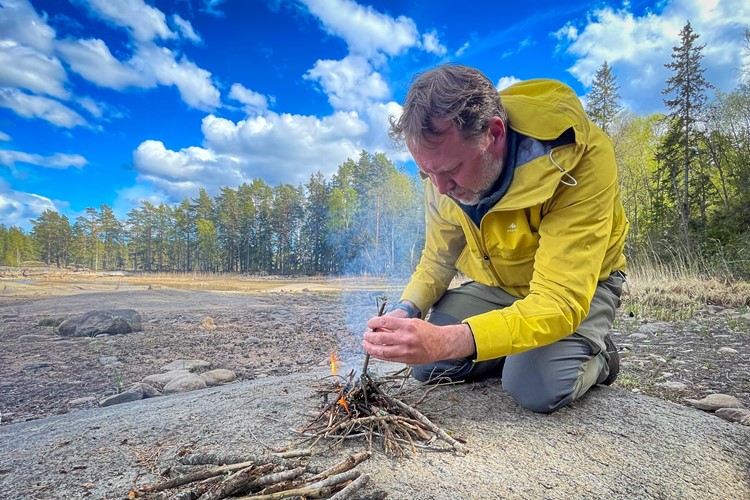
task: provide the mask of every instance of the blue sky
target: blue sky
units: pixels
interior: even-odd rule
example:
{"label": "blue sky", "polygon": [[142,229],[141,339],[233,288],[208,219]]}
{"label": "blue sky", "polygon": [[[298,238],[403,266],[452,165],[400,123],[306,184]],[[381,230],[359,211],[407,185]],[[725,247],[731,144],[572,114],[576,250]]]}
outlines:
{"label": "blue sky", "polygon": [[624,105],[639,114],[663,111],[662,95],[672,48],[679,43],[678,33],[688,19],[704,44],[706,78],[722,91],[735,89],[743,62],[743,30],[750,26],[750,6],[746,0],[591,1],[459,2],[444,0],[386,0],[362,3],[347,0],[0,0],[0,223],[30,229],[29,220],[49,208],[69,216],[72,221],[88,207],[111,206],[120,219],[142,201],[174,203],[196,195],[201,186],[214,196],[220,188],[262,178],[270,184],[306,182],[316,170],[330,176],[347,157],[357,158],[359,151],[382,152],[413,169],[404,153],[391,151],[386,136],[388,115],[397,115],[412,75],[447,61],[479,67],[501,88],[518,79],[553,78],[569,83],[584,100],[596,69],[607,59],[620,85]]}

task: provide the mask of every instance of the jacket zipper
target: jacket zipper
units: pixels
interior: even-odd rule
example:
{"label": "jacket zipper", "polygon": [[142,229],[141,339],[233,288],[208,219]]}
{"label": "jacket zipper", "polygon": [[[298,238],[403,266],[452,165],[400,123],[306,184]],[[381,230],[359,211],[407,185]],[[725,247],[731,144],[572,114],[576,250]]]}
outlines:
{"label": "jacket zipper", "polygon": [[469,222],[471,229],[471,235],[477,248],[481,253],[483,258],[491,272],[497,284],[502,282],[490,258],[481,232],[481,228],[477,228],[473,221],[469,220]]}

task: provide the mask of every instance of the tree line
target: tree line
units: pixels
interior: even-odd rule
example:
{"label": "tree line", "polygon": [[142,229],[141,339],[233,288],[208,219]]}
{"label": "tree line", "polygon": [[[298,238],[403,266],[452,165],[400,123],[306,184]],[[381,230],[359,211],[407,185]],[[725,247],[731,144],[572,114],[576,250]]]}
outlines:
{"label": "tree line", "polygon": [[[395,166],[385,155],[362,152],[357,160],[344,161],[330,181],[316,172],[305,185],[272,187],[259,179],[233,189],[226,187],[213,199],[202,189],[197,197],[173,206],[143,202],[119,221],[108,205],[89,209],[71,224],[67,217],[49,209],[33,220],[29,235],[18,228],[0,225],[0,263],[14,266],[33,259],[60,266],[76,265],[96,269],[128,269],[148,271],[194,271],[260,273],[409,273],[417,263],[424,238],[421,181]],[[657,262],[669,266],[702,263],[702,269],[750,277],[750,67],[738,68],[741,83],[731,92],[718,92],[705,77],[699,36],[688,21],[680,33],[680,42],[665,65],[670,75],[663,88],[666,113],[641,116],[623,110],[617,80],[606,60],[597,71],[585,107],[590,117],[613,141],[620,174],[620,189],[631,226],[626,253],[634,265]],[[750,61],[750,30],[744,31],[745,61]]]}
{"label": "tree line", "polygon": [[371,154],[363,150],[356,161],[349,159],[340,165],[330,182],[318,171],[303,185],[282,184],[273,188],[260,178],[233,188],[225,187],[213,198],[202,188],[196,198],[187,198],[177,205],[142,203],[128,213],[125,220],[119,220],[108,205],[88,209],[72,223],[66,216],[49,209],[32,221],[32,229],[27,236],[19,228],[0,226],[0,257],[4,265],[19,265],[28,260],[39,260],[49,265],[97,270],[120,269],[157,272],[219,272],[297,274],[337,274],[341,273],[406,274],[415,266],[424,240],[422,192],[421,180],[398,168],[383,153]]}

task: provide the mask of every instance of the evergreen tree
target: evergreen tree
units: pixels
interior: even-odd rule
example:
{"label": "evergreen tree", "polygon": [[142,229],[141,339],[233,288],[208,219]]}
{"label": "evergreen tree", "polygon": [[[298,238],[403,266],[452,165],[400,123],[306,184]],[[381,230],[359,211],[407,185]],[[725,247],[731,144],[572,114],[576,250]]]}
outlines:
{"label": "evergreen tree", "polygon": [[615,117],[622,109],[620,102],[621,96],[618,91],[620,87],[616,84],[616,79],[612,72],[612,69],[605,60],[602,65],[597,71],[593,81],[591,90],[588,95],[588,101],[586,106],[586,110],[589,116],[605,133],[609,133]]}
{"label": "evergreen tree", "polygon": [[680,216],[680,221],[686,249],[690,252],[692,247],[690,233],[692,191],[698,188],[698,175],[691,170],[698,154],[699,125],[707,98],[707,91],[714,87],[704,79],[704,69],[701,65],[703,45],[697,45],[698,36],[688,21],[680,33],[680,45],[673,48],[672,61],[664,66],[673,71],[662,94],[666,95],[664,102],[669,110],[669,130],[665,137],[663,146],[665,167]]}

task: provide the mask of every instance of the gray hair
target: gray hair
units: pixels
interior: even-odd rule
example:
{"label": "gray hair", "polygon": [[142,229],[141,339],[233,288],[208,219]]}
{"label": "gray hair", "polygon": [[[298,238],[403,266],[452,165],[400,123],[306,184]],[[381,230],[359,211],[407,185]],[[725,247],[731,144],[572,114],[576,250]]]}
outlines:
{"label": "gray hair", "polygon": [[397,119],[393,116],[389,117],[390,126],[389,135],[396,145],[403,146],[407,140],[419,143],[434,143],[447,129],[437,127],[436,120],[448,120],[454,124],[465,140],[475,140],[488,130],[490,117],[497,116],[507,123],[507,113],[500,99],[497,89],[489,79],[477,69],[460,65],[446,64],[416,76],[406,96],[401,116]]}

